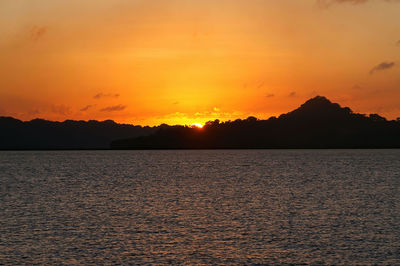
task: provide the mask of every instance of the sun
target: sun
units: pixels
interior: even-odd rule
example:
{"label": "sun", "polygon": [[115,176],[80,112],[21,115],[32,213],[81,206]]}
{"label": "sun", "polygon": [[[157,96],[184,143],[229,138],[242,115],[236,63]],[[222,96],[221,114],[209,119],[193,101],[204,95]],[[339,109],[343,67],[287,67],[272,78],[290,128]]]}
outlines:
{"label": "sun", "polygon": [[199,129],[203,128],[203,125],[199,123],[193,123],[192,122],[191,127],[201,128]]}

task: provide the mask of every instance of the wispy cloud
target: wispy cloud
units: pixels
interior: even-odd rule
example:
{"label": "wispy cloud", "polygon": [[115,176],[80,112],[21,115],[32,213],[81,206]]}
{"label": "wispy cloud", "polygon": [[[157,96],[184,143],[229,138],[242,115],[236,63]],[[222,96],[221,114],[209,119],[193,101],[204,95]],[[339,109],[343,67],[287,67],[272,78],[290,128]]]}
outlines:
{"label": "wispy cloud", "polygon": [[36,108],[34,109],[30,109],[27,113],[31,115],[36,115],[40,113],[40,110]]}
{"label": "wispy cloud", "polygon": [[338,3],[345,3],[358,4],[362,4],[367,2],[370,0],[327,0],[323,2]]}
{"label": "wispy cloud", "polygon": [[[370,0],[317,0],[317,4],[321,7],[328,7],[332,5],[333,4],[351,4],[355,5],[364,4],[370,2]],[[390,3],[399,3],[400,1],[398,0],[379,0],[382,1]]]}
{"label": "wispy cloud", "polygon": [[52,105],[51,107],[51,111],[54,113],[62,115],[66,115],[71,113],[71,108],[69,106],[61,105]]}
{"label": "wispy cloud", "polygon": [[43,26],[33,26],[30,31],[30,39],[34,41],[38,41],[40,39],[45,35],[47,31],[47,27]]}
{"label": "wispy cloud", "polygon": [[110,93],[98,93],[92,97],[95,99],[108,98],[117,98],[121,95],[118,94]]}
{"label": "wispy cloud", "polygon": [[265,81],[261,81],[257,86],[257,90],[258,89],[262,88],[265,84]]}
{"label": "wispy cloud", "polygon": [[108,112],[121,111],[127,108],[126,107],[125,105],[114,105],[116,106],[112,106],[106,107],[100,110],[102,112]]}
{"label": "wispy cloud", "polygon": [[264,97],[269,98],[271,98],[275,96],[274,94],[268,94]]}
{"label": "wispy cloud", "polygon": [[83,112],[88,110],[94,106],[92,105],[88,105],[79,110]]}
{"label": "wispy cloud", "polygon": [[371,75],[378,71],[382,71],[387,70],[392,68],[397,64],[394,62],[383,62],[379,64],[371,69],[369,73],[371,74],[369,75]]}

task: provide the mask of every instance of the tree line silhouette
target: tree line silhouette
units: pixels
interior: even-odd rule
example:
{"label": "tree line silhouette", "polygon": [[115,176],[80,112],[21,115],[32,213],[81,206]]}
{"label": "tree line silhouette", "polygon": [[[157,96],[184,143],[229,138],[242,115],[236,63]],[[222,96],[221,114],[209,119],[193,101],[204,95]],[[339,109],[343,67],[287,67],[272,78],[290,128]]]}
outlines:
{"label": "tree line silhouette", "polygon": [[354,113],[347,107],[342,107],[338,104],[330,102],[326,97],[318,96],[307,101],[297,109],[293,111],[278,117],[272,117],[267,120],[259,120],[253,116],[243,120],[239,119],[234,121],[222,122],[218,120],[208,122],[202,129],[183,126],[164,127],[149,135],[113,141],[111,145],[111,149],[240,149],[323,148],[400,148],[400,120],[390,121],[376,114],[366,115]]}
{"label": "tree line silhouette", "polygon": [[110,120],[100,122],[98,121],[75,121],[69,120],[62,122],[54,122],[41,119],[35,119],[31,121],[25,122],[9,117],[0,117],[0,150],[42,150],[65,149],[109,149],[111,141],[116,139],[133,137],[147,135],[155,132],[158,129],[154,127],[145,127],[121,124],[118,124]]}
{"label": "tree line silhouette", "polygon": [[390,121],[376,114],[365,115],[352,112],[350,108],[331,102],[326,97],[318,96],[309,100],[294,111],[264,120],[260,120],[254,117],[232,121],[222,122],[218,120],[207,122],[203,128],[199,128],[184,126],[169,126],[164,124],[157,127],[138,126],[123,124],[118,124],[111,120],[103,121],[77,121],[67,120],[63,122],[55,122],[39,119],[25,122],[9,117],[0,117],[0,150],[85,149],[216,149],[313,148],[400,148],[400,119]]}

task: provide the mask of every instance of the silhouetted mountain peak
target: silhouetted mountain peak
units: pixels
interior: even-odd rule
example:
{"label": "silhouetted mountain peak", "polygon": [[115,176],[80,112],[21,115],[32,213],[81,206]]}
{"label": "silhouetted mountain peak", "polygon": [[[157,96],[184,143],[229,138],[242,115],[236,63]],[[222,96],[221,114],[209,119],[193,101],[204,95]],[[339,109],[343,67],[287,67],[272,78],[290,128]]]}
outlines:
{"label": "silhouetted mountain peak", "polygon": [[342,107],[336,103],[332,103],[330,100],[323,96],[317,96],[308,100],[298,108],[280,117],[285,118],[294,118],[299,117],[306,118],[304,117],[313,118],[330,118],[347,116],[352,113],[351,109],[347,107]]}
{"label": "silhouetted mountain peak", "polygon": [[332,103],[330,100],[323,96],[317,96],[308,100],[297,109],[295,111],[307,112],[312,111],[318,111],[330,109],[330,110],[334,109],[338,110],[342,109],[339,104],[335,103]]}
{"label": "silhouetted mountain peak", "polygon": [[294,111],[282,115],[278,118],[271,118],[267,120],[259,120],[253,116],[244,120],[240,119],[226,122],[215,121],[206,123],[205,127],[201,130],[180,126],[170,127],[166,130],[159,130],[147,136],[116,140],[111,143],[111,148],[116,149],[241,149],[264,148],[396,148],[400,147],[400,122],[388,121],[384,118],[375,114],[368,116],[352,112],[349,107],[341,107],[338,103],[333,103],[325,97],[317,96],[307,101]]}
{"label": "silhouetted mountain peak", "polygon": [[332,104],[332,102],[330,100],[323,96],[317,96],[315,97],[310,99],[305,102],[302,106],[317,106],[315,105],[322,106],[327,106]]}

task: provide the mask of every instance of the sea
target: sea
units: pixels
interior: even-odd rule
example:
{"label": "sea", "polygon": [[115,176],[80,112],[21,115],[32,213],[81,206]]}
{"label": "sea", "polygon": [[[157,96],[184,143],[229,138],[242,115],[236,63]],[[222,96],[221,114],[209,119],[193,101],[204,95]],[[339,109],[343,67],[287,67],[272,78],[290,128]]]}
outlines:
{"label": "sea", "polygon": [[26,265],[41,264],[74,265],[179,264],[288,265],[293,264],[400,265],[400,150],[172,150],[168,151],[0,151],[0,264]]}

